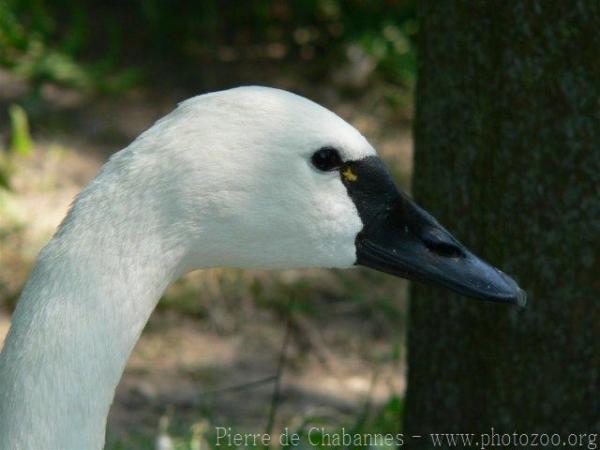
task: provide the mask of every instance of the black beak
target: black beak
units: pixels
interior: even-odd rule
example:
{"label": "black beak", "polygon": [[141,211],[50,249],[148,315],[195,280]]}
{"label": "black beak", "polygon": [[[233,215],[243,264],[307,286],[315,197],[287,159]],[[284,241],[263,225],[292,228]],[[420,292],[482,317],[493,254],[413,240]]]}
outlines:
{"label": "black beak", "polygon": [[470,297],[525,306],[527,293],[520,289],[516,282],[502,272],[482,260],[469,251],[459,242],[429,214],[398,190],[383,162],[378,157],[368,157],[362,160],[346,162],[341,170],[342,180],[357,208],[364,225],[363,229],[356,238],[357,259],[356,264],[368,267],[394,275],[445,287],[456,292]]}

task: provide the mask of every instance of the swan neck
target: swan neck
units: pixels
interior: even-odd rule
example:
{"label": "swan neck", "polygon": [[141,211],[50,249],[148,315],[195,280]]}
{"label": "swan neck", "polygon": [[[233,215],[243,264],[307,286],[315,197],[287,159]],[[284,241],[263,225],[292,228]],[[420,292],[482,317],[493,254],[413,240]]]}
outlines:
{"label": "swan neck", "polygon": [[100,449],[104,446],[106,418],[127,360],[144,326],[166,287],[178,274],[183,253],[176,244],[168,242],[153,225],[154,221],[146,217],[141,221],[113,209],[108,215],[122,220],[108,220],[97,217],[86,217],[85,211],[79,211],[80,217],[68,218],[56,235],[41,253],[23,292],[12,319],[12,325],[0,358],[0,449],[27,448]]}

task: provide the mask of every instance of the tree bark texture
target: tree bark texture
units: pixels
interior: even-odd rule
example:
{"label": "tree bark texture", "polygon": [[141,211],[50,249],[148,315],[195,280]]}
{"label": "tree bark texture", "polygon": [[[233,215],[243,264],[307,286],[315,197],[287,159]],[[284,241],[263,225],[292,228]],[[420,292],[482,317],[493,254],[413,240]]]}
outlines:
{"label": "tree bark texture", "polygon": [[[444,432],[484,432],[563,433],[596,432],[600,429],[600,389],[598,376],[600,333],[600,0],[550,1],[546,0],[472,1],[425,0],[420,2],[419,63],[415,132],[416,146],[413,196],[470,249],[514,277],[530,295],[526,309],[462,298],[440,289],[413,284],[409,328],[409,381],[406,401],[405,434]],[[427,439],[409,439],[409,448],[431,448]]]}

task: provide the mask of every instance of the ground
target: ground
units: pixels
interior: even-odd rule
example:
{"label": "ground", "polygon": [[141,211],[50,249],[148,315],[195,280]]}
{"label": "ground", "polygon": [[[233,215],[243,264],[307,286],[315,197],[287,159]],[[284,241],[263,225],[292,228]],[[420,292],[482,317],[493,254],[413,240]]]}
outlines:
{"label": "ground", "polygon": [[[267,427],[275,384],[273,380],[285,352],[274,429],[300,428],[308,421],[324,420],[333,426],[355,424],[360,420],[374,420],[383,406],[403,396],[405,379],[404,342],[406,282],[365,270],[337,271],[324,270],[269,272],[214,269],[189,275],[170,288],[151,318],[127,365],[108,419],[108,441],[111,448],[146,448],[160,433],[161,426],[172,436],[188,436],[216,426],[231,426],[236,429],[261,432]],[[33,156],[16,158],[11,192],[0,197],[0,342],[9,328],[11,310],[36,255],[64,215],[75,194],[92,178],[105,160],[186,97],[211,89],[192,87],[139,88],[117,95],[97,96],[46,83],[41,89],[30,114],[35,148]],[[390,106],[383,95],[346,94],[326,82],[314,87],[295,75],[262,75],[257,81],[307,94],[354,124],[381,153],[402,185],[407,188],[411,170],[410,112]],[[1,142],[7,146],[9,129],[5,119],[8,104],[28,102],[32,87],[6,72],[0,72]],[[282,347],[286,330],[290,331],[286,347]]]}

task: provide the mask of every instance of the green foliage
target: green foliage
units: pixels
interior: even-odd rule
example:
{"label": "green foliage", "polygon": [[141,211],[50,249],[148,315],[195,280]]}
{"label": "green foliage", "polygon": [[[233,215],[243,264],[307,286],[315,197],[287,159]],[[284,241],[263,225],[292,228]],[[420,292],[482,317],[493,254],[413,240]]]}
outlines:
{"label": "green foliage", "polygon": [[382,25],[381,29],[363,35],[360,41],[364,48],[375,57],[378,64],[379,69],[385,78],[400,84],[406,84],[412,87],[415,81],[416,51],[412,40],[417,31],[416,21],[409,20],[404,23],[399,25],[391,21]]}
{"label": "green foliage", "polygon": [[15,170],[14,160],[15,156],[27,157],[32,153],[34,144],[30,134],[29,123],[28,117],[26,111],[19,105],[13,104],[8,107],[8,113],[10,121],[10,145],[8,150],[0,149],[0,190],[10,191],[11,185],[11,178]]}
{"label": "green foliage", "polygon": [[11,139],[10,150],[15,154],[26,156],[32,153],[33,146],[33,142],[30,135],[28,118],[24,109],[19,105],[14,104],[9,107],[9,114],[11,126]]}
{"label": "green foliage", "polygon": [[10,183],[11,167],[3,149],[0,148],[0,192],[3,190],[10,190]]}
{"label": "green foliage", "polygon": [[45,80],[82,89],[96,88],[102,90],[118,89],[131,86],[139,77],[139,72],[132,68],[124,70],[115,70],[114,55],[109,47],[100,56],[89,54],[93,41],[90,37],[90,25],[94,18],[92,8],[84,8],[79,2],[47,2],[43,0],[1,0],[0,5],[0,64],[31,81],[37,89]]}
{"label": "green foliage", "polygon": [[415,19],[415,0],[388,2],[367,2],[356,0],[290,0],[278,2],[255,0],[226,5],[216,0],[178,4],[164,0],[137,0],[118,8],[109,8],[100,0],[90,0],[83,3],[64,0],[1,0],[0,5],[0,65],[8,67],[39,85],[47,80],[81,88],[113,89],[127,87],[139,80],[140,71],[134,68],[150,63],[161,65],[168,60],[182,66],[196,67],[198,59],[219,58],[219,48],[248,49],[264,57],[270,45],[278,45],[281,57],[309,59],[333,64],[350,44],[358,45],[374,59],[377,71],[387,81],[411,87],[414,79],[415,65],[414,37],[417,29]]}

